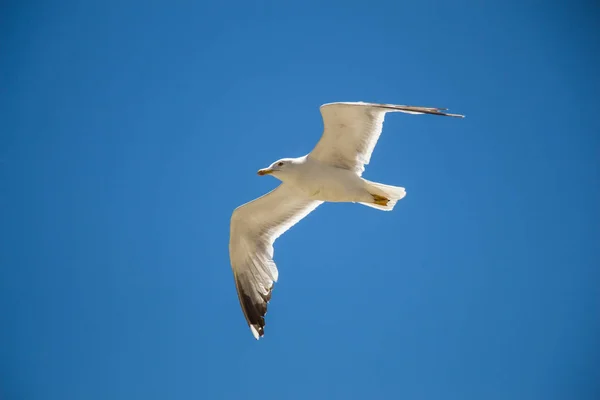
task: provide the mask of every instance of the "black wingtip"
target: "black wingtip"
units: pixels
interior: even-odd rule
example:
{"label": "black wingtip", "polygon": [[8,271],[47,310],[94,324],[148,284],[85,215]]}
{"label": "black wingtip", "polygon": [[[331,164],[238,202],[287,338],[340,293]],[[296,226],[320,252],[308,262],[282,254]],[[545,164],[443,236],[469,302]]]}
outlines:
{"label": "black wingtip", "polygon": [[253,291],[252,286],[246,282],[243,275],[241,276],[235,276],[236,284],[238,291],[238,295],[241,307],[249,327],[256,340],[264,336],[265,318],[268,303],[271,299],[273,286],[270,288],[266,294],[264,294]]}

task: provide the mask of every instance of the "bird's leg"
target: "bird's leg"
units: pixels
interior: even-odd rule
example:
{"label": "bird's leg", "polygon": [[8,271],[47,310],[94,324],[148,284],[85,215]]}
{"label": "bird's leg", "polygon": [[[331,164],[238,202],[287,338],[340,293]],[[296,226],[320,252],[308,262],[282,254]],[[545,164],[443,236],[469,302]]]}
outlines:
{"label": "bird's leg", "polygon": [[379,195],[374,194],[370,194],[373,198],[375,204],[382,206],[387,206],[389,201],[391,201],[387,198]]}

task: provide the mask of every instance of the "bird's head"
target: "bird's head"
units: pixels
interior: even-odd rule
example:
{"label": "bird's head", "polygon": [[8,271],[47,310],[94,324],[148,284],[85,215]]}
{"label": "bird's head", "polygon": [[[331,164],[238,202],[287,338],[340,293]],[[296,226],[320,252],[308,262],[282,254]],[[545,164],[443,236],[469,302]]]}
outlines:
{"label": "bird's head", "polygon": [[268,175],[272,175],[282,181],[284,176],[292,171],[297,163],[295,159],[285,158],[287,159],[281,159],[276,161],[266,168],[260,169],[257,174],[261,176]]}

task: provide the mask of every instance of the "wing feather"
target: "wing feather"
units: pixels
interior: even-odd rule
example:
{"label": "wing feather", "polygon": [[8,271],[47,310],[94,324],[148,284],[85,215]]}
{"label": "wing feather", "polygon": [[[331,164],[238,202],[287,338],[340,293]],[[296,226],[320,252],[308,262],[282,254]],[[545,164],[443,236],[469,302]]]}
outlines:
{"label": "wing feather", "polygon": [[456,117],[463,117],[462,115],[445,113],[443,108],[437,108],[357,102],[340,102],[321,105],[320,110],[323,118],[324,130],[321,138],[309,156],[313,158],[337,167],[352,170],[360,176],[364,171],[364,166],[370,162],[371,155],[380,136],[386,112],[401,112],[411,114],[427,114]]}
{"label": "wing feather", "polygon": [[267,303],[270,301],[274,282],[278,280],[278,271],[273,259],[274,252],[273,245],[276,239],[320,205],[322,202],[309,199],[296,189],[282,182],[279,187],[261,197],[239,207],[232,214],[230,229],[230,259],[241,307],[250,328],[256,339],[264,335],[265,322],[264,317],[267,311]]}

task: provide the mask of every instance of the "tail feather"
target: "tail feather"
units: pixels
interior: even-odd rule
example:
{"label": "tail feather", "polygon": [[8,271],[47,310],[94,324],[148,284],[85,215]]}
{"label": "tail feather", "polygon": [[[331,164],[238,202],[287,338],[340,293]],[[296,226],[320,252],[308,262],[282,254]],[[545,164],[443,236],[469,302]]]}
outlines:
{"label": "tail feather", "polygon": [[399,200],[406,196],[406,192],[405,188],[377,183],[365,180],[364,180],[367,185],[367,190],[371,195],[373,199],[371,202],[361,202],[363,205],[385,211],[391,211]]}

